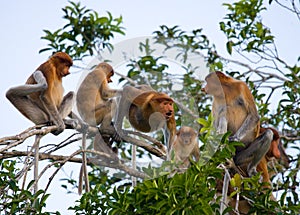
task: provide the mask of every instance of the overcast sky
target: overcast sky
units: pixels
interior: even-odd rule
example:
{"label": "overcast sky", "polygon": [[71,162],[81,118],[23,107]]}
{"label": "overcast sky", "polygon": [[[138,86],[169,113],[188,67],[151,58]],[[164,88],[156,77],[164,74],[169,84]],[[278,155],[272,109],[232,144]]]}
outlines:
{"label": "overcast sky", "polygon": [[[46,47],[46,42],[40,39],[43,35],[43,29],[52,30],[56,30],[64,25],[62,8],[68,4],[67,0],[37,1],[28,0],[26,1],[0,1],[0,22],[1,30],[0,37],[1,57],[0,102],[2,122],[0,126],[0,137],[13,135],[19,133],[33,124],[20,114],[8,101],[5,97],[5,93],[9,87],[23,84],[29,75],[42,63],[47,59],[49,53],[38,54],[39,50]],[[96,11],[101,15],[106,15],[106,11],[110,11],[114,17],[123,16],[123,25],[126,29],[126,35],[117,37],[113,42],[117,44],[127,39],[144,36],[151,36],[152,32],[158,29],[159,26],[164,24],[170,26],[179,25],[182,29],[187,31],[199,28],[203,28],[203,33],[207,34],[212,42],[216,44],[221,53],[225,53],[225,37],[219,30],[219,22],[224,16],[226,11],[222,3],[231,1],[222,1],[218,0],[210,1],[193,1],[189,0],[183,1],[173,0],[157,1],[141,1],[107,0],[105,1],[82,1],[82,4]],[[291,15],[281,8],[274,7],[263,14],[263,20],[266,25],[270,27],[277,40],[278,48],[282,58],[286,60],[290,63],[295,63],[300,49],[300,34],[299,21],[292,15]],[[50,186],[51,195],[47,207],[50,210],[59,210],[64,214],[73,214],[66,211],[67,207],[73,205],[72,201],[79,197],[76,195],[70,195],[66,197],[65,191],[59,187]],[[76,73],[68,76],[64,79],[65,91],[76,90],[80,73]],[[53,137],[54,142],[63,140],[59,137]],[[68,165],[63,169],[69,174]],[[63,174],[55,177],[58,179],[65,176]],[[24,143],[30,145],[32,140]],[[71,72],[76,70],[72,69]]]}

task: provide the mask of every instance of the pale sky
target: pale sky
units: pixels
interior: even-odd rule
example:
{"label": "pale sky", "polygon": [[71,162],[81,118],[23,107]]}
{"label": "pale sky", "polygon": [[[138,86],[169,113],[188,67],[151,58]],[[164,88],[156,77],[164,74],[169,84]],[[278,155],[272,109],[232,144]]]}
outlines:
{"label": "pale sky", "polygon": [[[20,114],[9,102],[5,97],[5,93],[9,87],[23,84],[29,75],[42,63],[47,60],[49,53],[38,54],[39,50],[46,47],[46,41],[40,39],[44,34],[42,29],[52,30],[56,30],[64,25],[62,8],[68,4],[67,0],[37,1],[21,1],[11,0],[11,1],[0,1],[0,20],[1,32],[0,36],[1,58],[1,73],[3,76],[0,80],[0,92],[1,118],[3,121],[0,126],[0,137],[8,136],[18,134],[33,124]],[[94,10],[98,12],[100,16],[105,15],[107,10],[115,17],[123,16],[123,25],[125,29],[126,36],[117,36],[112,43],[118,43],[124,40],[144,36],[149,36],[163,24],[171,27],[175,25],[179,25],[181,29],[188,31],[199,28],[203,28],[203,33],[209,37],[210,41],[216,44],[217,48],[221,54],[226,54],[225,41],[225,37],[219,29],[219,23],[225,15],[225,9],[221,3],[233,1],[222,1],[218,0],[210,1],[189,0],[183,1],[173,0],[157,1],[141,1],[106,0],[102,1],[82,1],[82,5]],[[299,22],[294,15],[290,14],[283,9],[273,6],[271,9],[263,13],[263,20],[266,25],[270,27],[272,32],[275,37],[281,57],[290,63],[295,63],[300,53],[300,33]],[[73,214],[66,211],[67,208],[74,205],[74,199],[78,199],[78,195],[67,195],[58,183],[52,185],[49,190],[51,194],[47,206],[48,209],[53,211],[57,209],[63,214]],[[65,91],[76,90],[80,72],[67,76],[64,80]],[[76,177],[79,166],[74,167],[68,164],[63,170],[69,174],[73,169]],[[63,140],[63,136],[53,137],[52,140],[56,143]],[[55,178],[56,181],[66,176],[62,173]],[[32,139],[22,144],[32,145]],[[44,177],[44,181],[48,181],[47,177]],[[71,72],[76,70],[72,69]]]}

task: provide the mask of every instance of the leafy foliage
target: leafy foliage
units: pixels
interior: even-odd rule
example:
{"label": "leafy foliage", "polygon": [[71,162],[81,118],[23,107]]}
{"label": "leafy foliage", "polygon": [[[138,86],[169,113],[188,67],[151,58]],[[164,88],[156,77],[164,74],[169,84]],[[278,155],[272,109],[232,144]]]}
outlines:
{"label": "leafy foliage", "polygon": [[20,187],[18,180],[18,170],[16,161],[8,160],[0,160],[0,211],[6,214],[27,214],[25,215],[36,214],[46,215],[53,214],[61,214],[58,212],[45,212],[41,211],[46,207],[46,201],[50,194],[45,194],[45,191],[39,190],[35,193],[30,191],[34,181],[32,181],[28,184],[26,188]]}
{"label": "leafy foliage", "polygon": [[121,26],[122,20],[121,16],[117,18],[113,18],[112,14],[108,12],[107,16],[99,17],[98,13],[90,9],[86,9],[86,7],[82,7],[80,3],[70,2],[70,5],[62,9],[64,13],[63,18],[68,22],[65,26],[53,32],[48,30],[44,30],[45,36],[42,37],[42,39],[49,41],[48,48],[41,49],[40,52],[49,51],[63,51],[68,53],[72,58],[77,59],[81,59],[86,56],[95,54],[99,54],[100,48],[107,48],[112,51],[113,45],[108,41],[113,38],[116,33],[124,35],[123,27]]}

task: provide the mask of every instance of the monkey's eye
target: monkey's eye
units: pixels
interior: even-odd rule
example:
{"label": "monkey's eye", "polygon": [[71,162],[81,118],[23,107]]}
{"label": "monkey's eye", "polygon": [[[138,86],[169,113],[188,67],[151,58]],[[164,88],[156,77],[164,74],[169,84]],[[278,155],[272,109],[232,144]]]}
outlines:
{"label": "monkey's eye", "polygon": [[70,63],[66,62],[65,61],[64,65],[69,68],[71,67]]}

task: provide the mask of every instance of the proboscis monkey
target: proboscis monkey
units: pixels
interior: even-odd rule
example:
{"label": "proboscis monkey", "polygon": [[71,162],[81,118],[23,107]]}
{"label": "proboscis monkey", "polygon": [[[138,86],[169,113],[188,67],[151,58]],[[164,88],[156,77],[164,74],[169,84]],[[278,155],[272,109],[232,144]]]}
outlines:
{"label": "proboscis monkey", "polygon": [[197,161],[198,161],[200,157],[200,153],[198,143],[198,135],[196,131],[192,128],[187,126],[182,126],[177,133],[175,137],[174,143],[172,145],[171,149],[169,153],[169,157],[171,157],[173,152],[174,152],[174,156],[175,162],[181,163],[180,168],[181,168],[185,169],[189,167],[190,163],[190,158],[194,158],[196,162]]}
{"label": "proboscis monkey", "polygon": [[115,100],[110,99],[117,96],[122,91],[115,89],[111,89],[108,84],[112,82],[111,78],[114,74],[114,70],[110,64],[103,62],[98,64],[96,68],[85,77],[78,90],[76,100],[77,108],[82,119],[87,123],[92,126],[96,126],[102,123],[102,127],[107,128],[112,125],[111,124],[115,109]]}
{"label": "proboscis monkey", "polygon": [[27,118],[36,124],[53,124],[57,126],[57,130],[52,133],[58,135],[65,129],[65,125],[63,119],[71,113],[74,94],[73,92],[69,92],[66,96],[63,96],[64,91],[61,79],[69,74],[69,69],[73,64],[72,60],[68,54],[61,52],[57,52],[48,60],[39,66],[35,72],[29,77],[24,85],[10,88],[5,95],[17,109]]}
{"label": "proboscis monkey", "polygon": [[218,134],[223,134],[229,131],[233,135],[228,139],[231,141],[239,141],[243,143],[244,147],[236,147],[236,153],[233,158],[235,165],[239,167],[250,177],[257,173],[256,168],[259,162],[264,158],[270,147],[273,136],[272,130],[267,129],[261,134],[259,134],[260,128],[260,120],[253,97],[246,83],[225,75],[221,72],[212,72],[205,79],[207,83],[203,90],[207,93],[213,96],[212,112],[214,120],[213,124]]}
{"label": "proboscis monkey", "polygon": [[[73,64],[72,60],[68,54],[61,52],[56,53],[48,60],[39,66],[27,80],[25,85],[10,88],[5,95],[15,107],[27,118],[37,125],[42,124],[53,124],[57,126],[57,129],[51,133],[56,135],[60,134],[65,128],[64,118],[68,116],[71,113],[74,93],[70,91],[67,95],[63,96],[64,91],[61,79],[69,74],[69,69]],[[36,192],[38,189],[37,185],[38,171],[39,147],[39,141],[41,137],[37,134],[35,145],[34,143],[35,153],[34,176],[35,182],[34,191]]]}
{"label": "proboscis monkey", "polygon": [[149,86],[145,85],[135,87],[129,86],[124,86],[121,97],[119,101],[117,111],[117,115],[115,121],[115,127],[118,134],[121,138],[124,134],[122,127],[123,120],[125,116],[129,119],[130,124],[137,130],[143,132],[152,132],[157,130],[162,129],[164,133],[165,143],[167,146],[168,151],[174,139],[176,131],[176,123],[174,115],[173,100],[167,94],[158,92],[153,89]]}
{"label": "proboscis monkey", "polygon": [[[81,84],[77,92],[76,102],[78,111],[82,119],[87,123],[92,126],[97,126],[101,123],[100,130],[105,129],[113,129],[112,124],[112,117],[114,114],[116,104],[114,99],[111,98],[115,97],[120,90],[111,89],[108,84],[112,82],[111,77],[115,74],[112,66],[107,63],[103,62],[98,64],[94,70],[87,75]],[[82,187],[82,176],[85,180],[86,191],[89,191],[88,185],[89,183],[87,179],[88,177],[86,169],[86,165],[82,165],[82,169],[79,178],[79,187],[78,191],[81,195]],[[106,147],[96,145],[106,143],[107,145],[110,137],[102,137],[107,141],[96,141],[96,137],[94,143],[94,149],[100,149]],[[83,154],[83,160],[86,164],[86,157],[84,152]],[[83,135],[83,143],[85,143],[84,139],[86,138]],[[83,144],[83,150],[85,148],[85,144]],[[95,136],[100,135],[100,133]],[[98,138],[103,138],[99,136]]]}

